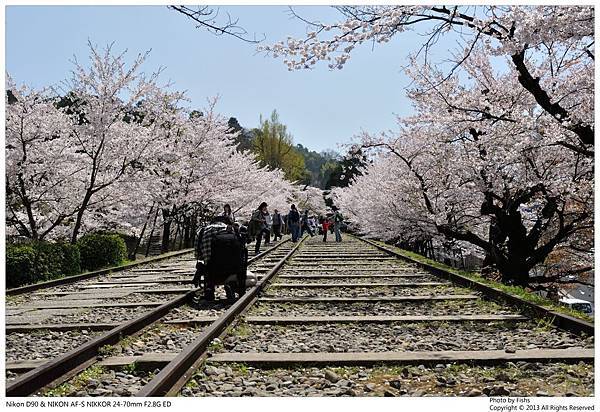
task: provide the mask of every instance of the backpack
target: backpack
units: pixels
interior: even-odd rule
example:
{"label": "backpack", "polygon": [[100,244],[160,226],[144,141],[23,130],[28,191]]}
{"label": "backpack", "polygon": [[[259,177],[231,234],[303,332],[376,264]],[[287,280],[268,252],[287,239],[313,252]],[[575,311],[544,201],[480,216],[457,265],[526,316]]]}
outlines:
{"label": "backpack", "polygon": [[341,213],[337,212],[335,215],[335,222],[339,223],[342,222],[343,222],[343,217]]}
{"label": "backpack", "polygon": [[241,273],[246,271],[245,252],[245,246],[243,242],[234,232],[223,231],[214,234],[211,247],[211,257],[208,264],[208,271],[216,282],[224,280],[228,275]]}

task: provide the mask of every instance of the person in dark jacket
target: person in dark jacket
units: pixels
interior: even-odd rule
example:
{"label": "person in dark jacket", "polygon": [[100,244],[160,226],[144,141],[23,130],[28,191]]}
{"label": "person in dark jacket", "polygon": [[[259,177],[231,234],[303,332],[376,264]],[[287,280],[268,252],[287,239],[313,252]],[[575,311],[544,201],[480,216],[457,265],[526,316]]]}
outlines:
{"label": "person in dark jacket", "polygon": [[229,221],[233,224],[235,221],[235,217],[229,204],[225,204],[223,208],[224,208],[224,210],[221,216],[223,216],[229,219]]}
{"label": "person in dark jacket", "polygon": [[[211,224],[201,229],[196,237],[195,256],[197,261],[196,268],[197,269],[193,280],[194,285],[198,287],[203,283],[204,293],[204,299],[212,302],[215,298],[215,282],[213,277],[209,275],[210,260],[213,252],[213,244],[215,235],[227,231],[234,231],[237,235],[237,230],[233,225],[230,216],[222,215],[213,217]],[[225,284],[225,288],[228,299],[235,299],[234,287],[230,284]],[[241,297],[245,290],[245,285],[241,281],[236,285]],[[244,259],[247,260],[247,250]],[[242,280],[245,284],[245,275]]]}
{"label": "person in dark jacket", "polygon": [[293,203],[290,210],[288,214],[288,224],[292,237],[292,242],[297,242],[299,237],[300,229],[300,215],[296,208],[296,207]]}
{"label": "person in dark jacket", "polygon": [[264,235],[266,241],[268,241],[270,233],[267,227],[265,215],[267,214],[267,202],[262,202],[259,206],[253,213],[251,219],[251,224],[257,226],[257,231],[255,249],[255,254],[258,254],[260,250],[260,246],[263,235]]}

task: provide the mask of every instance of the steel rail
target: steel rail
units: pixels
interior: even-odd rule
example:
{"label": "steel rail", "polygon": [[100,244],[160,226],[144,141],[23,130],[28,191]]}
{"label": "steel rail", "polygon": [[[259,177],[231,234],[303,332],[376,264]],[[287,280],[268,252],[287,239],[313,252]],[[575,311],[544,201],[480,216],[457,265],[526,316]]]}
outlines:
{"label": "steel rail", "polygon": [[102,346],[114,344],[124,337],[135,333],[159,319],[172,309],[183,304],[195,294],[198,289],[193,289],[186,293],[133,320],[129,321],[114,328],[102,335],[61,356],[57,357],[42,365],[20,376],[6,387],[6,397],[23,396],[28,396],[76,368],[80,365],[95,357]]}
{"label": "steel rail", "polygon": [[193,252],[194,249],[186,249],[167,253],[154,257],[148,258],[118,266],[110,267],[94,271],[87,272],[77,275],[69,276],[58,279],[32,284],[5,290],[5,296],[14,296],[55,286],[67,285],[81,280],[85,280],[111,273],[118,272],[133,268],[144,264],[156,262],[178,256]]}
{"label": "steel rail", "polygon": [[201,333],[199,337],[182,351],[147,384],[134,396],[141,397],[164,396],[173,391],[175,386],[184,384],[183,380],[187,380],[195,369],[212,340],[219,336],[233,321],[255,301],[258,294],[298,249],[306,237],[299,242],[254,286],[250,289],[232,306],[220,317]]}
{"label": "steel rail", "polygon": [[[547,362],[593,362],[593,349],[520,349],[451,351],[383,352],[359,352],[355,353],[339,352],[298,353],[294,352],[275,353],[269,352],[222,352],[212,353],[208,349],[211,342],[217,337],[222,339],[240,324],[252,323],[261,317],[245,316],[254,303],[262,301],[263,297],[259,298],[259,285],[256,286],[254,297],[246,296],[246,300],[236,308],[231,307],[224,318],[220,318],[193,343],[168,364],[151,382],[140,390],[135,396],[175,396],[194,375],[197,369],[205,364],[209,365],[235,362],[264,367],[313,366],[320,367],[338,365],[409,364],[433,364],[449,362],[457,362],[470,364],[504,364],[508,361]],[[446,316],[445,321],[492,321],[505,320],[520,321],[528,318],[517,315],[492,315],[486,316],[454,315],[453,320]],[[348,317],[343,319],[339,317],[326,319],[322,317],[303,318],[291,316],[279,320],[306,323],[317,321],[381,321],[382,317]],[[292,256],[302,256],[303,251],[298,252],[298,245],[284,258],[290,266],[286,266],[286,271],[298,263]],[[261,288],[267,284],[272,285],[279,269],[275,266],[260,283]],[[444,316],[435,316],[421,321],[439,321]],[[277,319],[262,317],[265,323],[277,323]],[[378,248],[397,258],[402,258],[383,248]],[[407,316],[402,321],[415,321],[415,317]],[[298,301],[306,301],[311,298],[297,296]],[[379,296],[368,296],[369,300],[381,300]],[[436,275],[430,267],[424,266],[432,275]],[[481,296],[477,294],[470,297],[480,300]],[[202,394],[211,395],[211,390],[205,390]],[[331,299],[349,299],[345,297],[331,297]],[[268,337],[269,342],[277,337]],[[398,321],[398,318],[384,321]]]}
{"label": "steel rail", "polygon": [[450,271],[442,269],[403,255],[393,250],[387,248],[371,240],[355,236],[356,238],[392,255],[403,260],[413,263],[427,270],[433,274],[444,279],[449,280],[459,285],[481,292],[487,297],[493,300],[519,308],[521,312],[526,314],[533,318],[540,319],[544,318],[551,319],[552,324],[557,327],[577,334],[582,332],[590,336],[594,336],[594,324],[544,307],[527,301],[519,297]]}
{"label": "steel rail", "polygon": [[[193,289],[132,320],[126,322],[110,330],[104,334],[92,340],[65,354],[55,358],[32,370],[18,377],[6,387],[6,397],[29,396],[63,376],[71,374],[82,365],[88,363],[98,354],[98,350],[103,346],[116,343],[125,336],[134,334],[157,321],[174,308],[182,305],[192,298],[199,289]],[[252,263],[256,260],[260,259],[290,240],[287,239],[249,259],[247,263]]]}

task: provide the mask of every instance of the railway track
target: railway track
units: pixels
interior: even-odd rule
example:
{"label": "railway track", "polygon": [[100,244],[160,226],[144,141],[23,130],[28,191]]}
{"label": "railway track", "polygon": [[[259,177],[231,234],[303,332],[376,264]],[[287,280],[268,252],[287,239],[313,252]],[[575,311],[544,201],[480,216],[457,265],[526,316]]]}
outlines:
{"label": "railway track", "polygon": [[[420,396],[424,395],[495,396],[593,396],[593,336],[554,327],[549,319],[530,319],[515,308],[490,301],[482,292],[461,286],[356,238],[346,238],[343,243],[324,243],[313,237],[285,251],[275,266],[270,263],[261,264],[265,277],[253,291],[224,312],[180,351],[160,352],[147,345],[144,353],[131,357],[109,354],[93,367],[89,367],[56,390],[42,393],[46,395],[113,395],[160,396]],[[127,387],[140,390],[133,394]]]}
{"label": "railway track", "polygon": [[[88,279],[84,279],[66,284],[51,285],[7,299],[6,331],[7,335],[6,356],[7,396],[22,396],[31,394],[47,385],[56,386],[73,375],[96,363],[96,355],[108,352],[117,341],[125,344],[116,346],[122,353],[133,356],[140,353],[138,340],[131,336],[152,335],[157,349],[163,346],[172,352],[186,345],[204,327],[225,312],[230,305],[225,299],[223,290],[217,294],[217,302],[210,304],[199,302],[193,303],[196,293],[190,281],[196,269],[192,251],[167,260]],[[250,256],[250,268],[259,275],[278,261],[279,248],[286,249],[289,242],[283,241],[255,256]]]}

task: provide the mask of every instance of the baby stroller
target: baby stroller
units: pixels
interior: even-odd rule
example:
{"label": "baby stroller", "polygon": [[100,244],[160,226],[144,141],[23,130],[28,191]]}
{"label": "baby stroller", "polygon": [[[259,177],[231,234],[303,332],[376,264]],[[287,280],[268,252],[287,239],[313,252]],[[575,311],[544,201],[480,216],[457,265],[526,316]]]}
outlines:
{"label": "baby stroller", "polygon": [[236,300],[236,292],[239,298],[245,293],[246,285],[246,277],[248,254],[246,246],[246,228],[242,227],[238,230],[230,225],[225,228],[209,230],[210,226],[201,231],[199,244],[205,242],[210,242],[210,257],[207,264],[201,260],[197,261],[196,272],[193,282],[196,287],[202,287],[205,301],[215,301],[215,286],[224,285],[227,299],[231,301]]}

